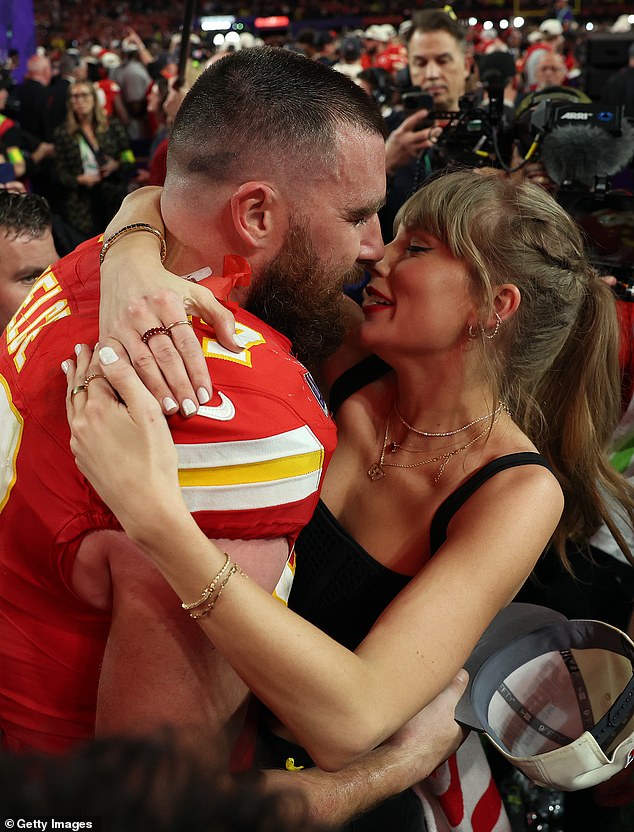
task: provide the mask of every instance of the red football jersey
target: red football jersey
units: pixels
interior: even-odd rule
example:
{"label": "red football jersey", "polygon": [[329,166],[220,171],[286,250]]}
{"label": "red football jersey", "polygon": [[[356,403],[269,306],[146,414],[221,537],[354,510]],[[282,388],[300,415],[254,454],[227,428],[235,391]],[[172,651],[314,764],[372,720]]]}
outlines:
{"label": "red football jersey", "polygon": [[[93,734],[99,667],[109,627],[109,615],[89,606],[72,591],[71,576],[76,553],[85,535],[103,528],[119,529],[114,517],[77,469],[69,447],[70,435],[65,412],[65,378],[59,366],[78,343],[95,344],[98,333],[99,265],[100,240],[89,241],[44,272],[0,340],[0,451],[5,463],[0,472],[0,728],[6,748],[32,747],[54,752]],[[322,478],[336,442],[335,427],[307,370],[291,354],[288,340],[247,312],[236,308],[236,333],[244,351],[235,355],[221,347],[209,326],[194,320],[214,385],[214,397],[194,418],[170,417],[169,422],[179,455],[179,475],[186,503],[207,535],[216,538],[287,538],[291,544],[316,507]]]}

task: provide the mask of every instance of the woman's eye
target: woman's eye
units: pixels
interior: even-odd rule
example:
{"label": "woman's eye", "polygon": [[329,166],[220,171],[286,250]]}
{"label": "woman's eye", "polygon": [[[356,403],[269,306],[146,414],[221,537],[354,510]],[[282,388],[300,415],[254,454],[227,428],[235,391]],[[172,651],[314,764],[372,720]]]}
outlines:
{"label": "woman's eye", "polygon": [[423,253],[431,251],[431,247],[429,247],[418,245],[409,245],[406,250],[411,253]]}

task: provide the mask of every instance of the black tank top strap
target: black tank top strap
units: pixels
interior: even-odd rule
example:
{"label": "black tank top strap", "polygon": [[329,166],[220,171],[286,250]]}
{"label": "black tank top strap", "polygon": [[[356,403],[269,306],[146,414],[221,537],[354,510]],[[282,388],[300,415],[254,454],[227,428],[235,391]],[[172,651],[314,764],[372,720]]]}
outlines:
{"label": "black tank top strap", "polygon": [[339,376],[332,385],[330,391],[329,404],[332,415],[336,414],[342,403],[359,390],[380,378],[391,370],[390,366],[376,355],[371,355],[351,367]]}
{"label": "black tank top strap", "polygon": [[483,484],[497,473],[510,468],[528,465],[540,465],[552,471],[548,461],[540,454],[533,452],[523,452],[503,456],[492,461],[477,471],[449,496],[443,502],[435,512],[430,529],[430,549],[432,556],[446,540],[448,525],[455,514],[475,491]]}

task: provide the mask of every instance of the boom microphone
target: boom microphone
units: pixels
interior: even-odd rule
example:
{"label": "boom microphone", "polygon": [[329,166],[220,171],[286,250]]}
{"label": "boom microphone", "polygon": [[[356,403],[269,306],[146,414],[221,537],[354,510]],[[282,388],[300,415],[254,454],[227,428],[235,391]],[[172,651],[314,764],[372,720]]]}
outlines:
{"label": "boom microphone", "polygon": [[621,136],[614,135],[599,127],[587,124],[560,126],[548,133],[543,139],[541,146],[541,159],[550,178],[558,185],[576,183],[590,189],[594,188],[596,179],[612,176],[625,168],[634,155],[634,127],[624,119],[621,125]]}

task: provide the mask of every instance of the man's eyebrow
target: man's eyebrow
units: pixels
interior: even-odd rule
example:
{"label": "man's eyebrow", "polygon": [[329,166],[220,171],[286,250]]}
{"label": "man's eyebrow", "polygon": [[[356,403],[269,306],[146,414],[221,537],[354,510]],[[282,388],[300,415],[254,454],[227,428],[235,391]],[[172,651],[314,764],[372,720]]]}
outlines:
{"label": "man's eyebrow", "polygon": [[386,203],[386,197],[382,197],[364,206],[352,207],[348,208],[346,212],[349,217],[372,216],[384,207]]}
{"label": "man's eyebrow", "polygon": [[417,54],[416,53],[411,57],[414,59],[425,60],[429,61],[430,57],[437,61],[449,58],[453,58],[451,51],[446,51],[446,52],[435,55],[430,56],[426,54],[425,55]]}

